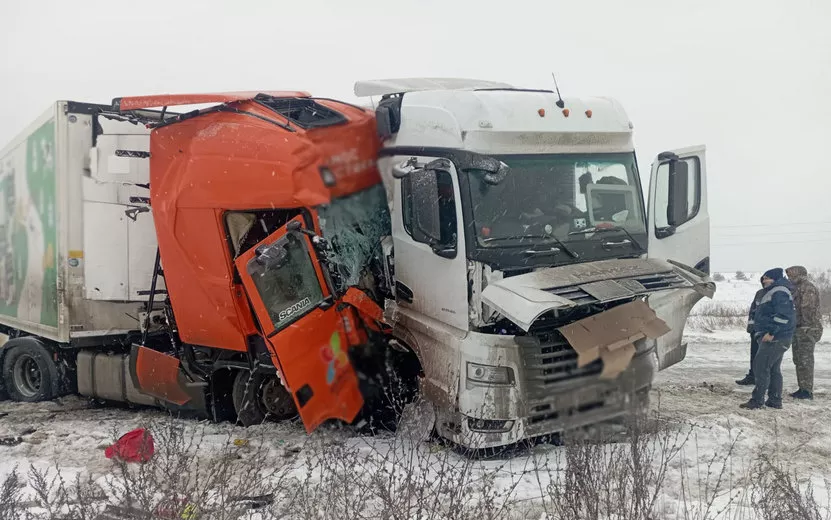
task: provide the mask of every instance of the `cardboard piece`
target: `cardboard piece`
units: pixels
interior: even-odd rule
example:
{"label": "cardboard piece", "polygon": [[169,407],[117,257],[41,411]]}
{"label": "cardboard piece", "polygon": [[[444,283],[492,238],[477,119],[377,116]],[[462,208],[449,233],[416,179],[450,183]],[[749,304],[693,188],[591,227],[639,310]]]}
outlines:
{"label": "cardboard piece", "polygon": [[603,359],[604,367],[600,377],[606,379],[613,379],[628,367],[635,353],[635,342],[646,338],[655,339],[667,333],[671,330],[664,321],[658,318],[653,310],[642,300],[636,300],[567,325],[558,329],[578,354],[578,367],[583,367],[599,358]]}

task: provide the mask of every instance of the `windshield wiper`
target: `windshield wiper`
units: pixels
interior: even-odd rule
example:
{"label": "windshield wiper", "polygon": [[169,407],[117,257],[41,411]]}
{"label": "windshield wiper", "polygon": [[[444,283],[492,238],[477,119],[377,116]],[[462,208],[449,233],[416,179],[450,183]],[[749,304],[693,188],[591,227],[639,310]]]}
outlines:
{"label": "windshield wiper", "polygon": [[[578,254],[567,246],[560,240],[556,236],[547,234],[540,234],[538,235],[527,235],[505,236],[484,238],[482,241],[486,243],[493,242],[511,240],[534,239],[532,238],[550,239],[554,241],[558,246],[570,256],[575,259],[579,258]],[[525,252],[531,254],[546,254],[559,252],[559,249],[543,250],[534,250],[532,249]],[[522,245],[512,246],[513,247],[522,247]]]}
{"label": "windshield wiper", "polygon": [[631,241],[635,245],[641,250],[645,250],[641,245],[634,237],[630,232],[623,227],[614,226],[616,227],[601,228],[593,227],[571,232],[569,234],[570,236],[579,234],[583,235],[591,233],[601,233],[615,231],[620,231],[624,232]]}

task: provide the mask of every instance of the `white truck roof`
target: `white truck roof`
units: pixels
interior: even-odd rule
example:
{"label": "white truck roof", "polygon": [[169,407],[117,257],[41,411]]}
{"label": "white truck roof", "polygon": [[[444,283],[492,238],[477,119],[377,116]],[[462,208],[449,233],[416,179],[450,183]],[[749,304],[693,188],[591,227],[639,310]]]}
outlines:
{"label": "white truck roof", "polygon": [[454,78],[412,78],[358,82],[355,86],[356,95],[382,95],[404,93],[401,99],[401,124],[399,130],[385,145],[454,148],[492,154],[589,153],[616,153],[633,151],[632,124],[621,104],[613,99],[605,97],[564,98],[564,110],[557,107],[558,95],[550,91],[519,89],[504,83]]}

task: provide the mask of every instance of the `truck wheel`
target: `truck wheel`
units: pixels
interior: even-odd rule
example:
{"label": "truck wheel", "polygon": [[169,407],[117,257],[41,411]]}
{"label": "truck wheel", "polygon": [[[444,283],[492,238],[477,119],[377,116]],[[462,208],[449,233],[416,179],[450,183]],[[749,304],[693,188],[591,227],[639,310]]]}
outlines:
{"label": "truck wheel", "polygon": [[268,419],[280,421],[297,417],[296,407],[291,395],[282,385],[276,375],[270,375],[257,373],[253,374],[247,371],[239,371],[234,382],[232,396],[238,422],[244,426],[249,426],[261,423]]}
{"label": "truck wheel", "polygon": [[5,348],[9,349],[5,357],[3,365],[3,377],[6,390],[12,400],[24,402],[35,402],[49,400],[55,396],[59,387],[58,372],[50,353],[44,346],[34,339],[28,338],[15,342],[8,342]]}

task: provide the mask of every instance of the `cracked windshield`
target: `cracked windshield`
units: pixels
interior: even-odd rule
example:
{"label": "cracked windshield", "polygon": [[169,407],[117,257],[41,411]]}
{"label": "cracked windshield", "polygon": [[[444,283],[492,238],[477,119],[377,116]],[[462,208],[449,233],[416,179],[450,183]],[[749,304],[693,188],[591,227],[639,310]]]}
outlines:
{"label": "cracked windshield", "polygon": [[501,183],[494,185],[485,182],[484,177],[478,170],[468,170],[475,228],[479,244],[486,247],[494,247],[542,242],[555,236],[558,240],[581,239],[593,228],[623,227],[631,233],[645,233],[637,170],[633,154],[605,154],[601,155],[496,156],[510,168],[510,172]]}

